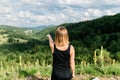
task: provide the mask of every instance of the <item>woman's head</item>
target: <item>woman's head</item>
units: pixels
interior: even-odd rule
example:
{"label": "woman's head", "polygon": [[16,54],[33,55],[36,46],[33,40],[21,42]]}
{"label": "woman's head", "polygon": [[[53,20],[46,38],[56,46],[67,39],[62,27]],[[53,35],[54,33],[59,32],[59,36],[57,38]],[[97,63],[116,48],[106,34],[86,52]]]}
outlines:
{"label": "woman's head", "polygon": [[63,46],[70,43],[69,42],[68,32],[66,28],[62,26],[61,26],[57,28],[55,34],[55,44],[58,46]]}

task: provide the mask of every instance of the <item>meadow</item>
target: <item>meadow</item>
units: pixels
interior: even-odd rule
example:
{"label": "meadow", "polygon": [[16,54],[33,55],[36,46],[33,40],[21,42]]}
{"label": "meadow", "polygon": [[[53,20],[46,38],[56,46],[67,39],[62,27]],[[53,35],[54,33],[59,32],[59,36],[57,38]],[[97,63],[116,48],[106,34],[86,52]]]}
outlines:
{"label": "meadow", "polygon": [[[5,59],[9,57],[3,56],[1,56],[0,59],[0,80],[26,80],[27,77],[34,77],[41,78],[45,80],[47,80],[49,77],[50,79],[52,67],[52,63],[50,61],[50,65],[48,62],[45,62],[48,60],[44,59],[40,60],[36,58],[34,61],[25,61],[24,56],[20,55],[16,58],[17,57],[14,57],[18,55],[15,55],[11,57],[14,59],[10,60]],[[96,49],[96,51],[94,53],[93,59],[93,63],[90,63],[84,60],[80,61],[82,62],[76,63],[76,67],[75,69],[77,77],[79,75],[92,75],[88,77],[87,76],[86,80],[91,80],[93,77],[98,76],[105,76],[109,77],[114,76],[120,76],[120,63],[119,63],[114,60],[107,61],[105,60],[106,58],[105,54],[107,54],[107,51],[102,48],[100,50]],[[51,59],[53,58],[51,57],[50,57]]]}

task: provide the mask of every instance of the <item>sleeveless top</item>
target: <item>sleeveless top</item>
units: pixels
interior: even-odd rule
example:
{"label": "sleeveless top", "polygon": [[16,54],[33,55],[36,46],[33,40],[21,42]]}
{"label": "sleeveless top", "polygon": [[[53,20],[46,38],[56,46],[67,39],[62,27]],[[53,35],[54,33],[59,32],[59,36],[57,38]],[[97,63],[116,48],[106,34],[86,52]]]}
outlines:
{"label": "sleeveless top", "polygon": [[56,48],[56,45],[54,45],[53,59],[53,72],[57,70],[57,71],[60,70],[64,71],[69,70],[70,70],[70,44],[69,44],[67,49],[65,50],[60,50]]}

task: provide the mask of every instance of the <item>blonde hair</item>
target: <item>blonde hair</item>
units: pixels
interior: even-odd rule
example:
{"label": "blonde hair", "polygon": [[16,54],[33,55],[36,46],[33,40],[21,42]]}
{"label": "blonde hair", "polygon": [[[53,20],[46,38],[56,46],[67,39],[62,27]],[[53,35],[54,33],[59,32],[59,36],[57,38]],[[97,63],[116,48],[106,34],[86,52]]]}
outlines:
{"label": "blonde hair", "polygon": [[57,28],[55,34],[55,44],[58,46],[63,46],[70,43],[69,42],[68,32],[66,28],[62,26],[61,26]]}

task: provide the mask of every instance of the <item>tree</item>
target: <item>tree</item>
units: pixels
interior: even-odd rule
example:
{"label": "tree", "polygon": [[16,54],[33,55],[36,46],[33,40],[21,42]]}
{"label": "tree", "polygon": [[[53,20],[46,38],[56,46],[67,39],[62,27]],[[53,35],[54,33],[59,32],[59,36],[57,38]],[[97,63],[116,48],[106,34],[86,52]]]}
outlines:
{"label": "tree", "polygon": [[14,38],[10,38],[12,37],[8,38],[7,42],[10,43],[14,42]]}

